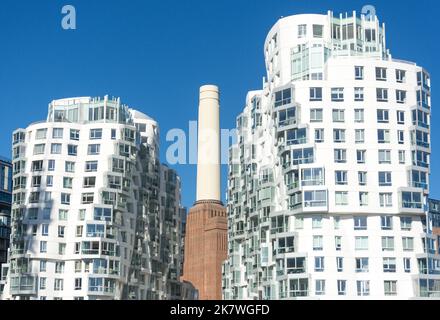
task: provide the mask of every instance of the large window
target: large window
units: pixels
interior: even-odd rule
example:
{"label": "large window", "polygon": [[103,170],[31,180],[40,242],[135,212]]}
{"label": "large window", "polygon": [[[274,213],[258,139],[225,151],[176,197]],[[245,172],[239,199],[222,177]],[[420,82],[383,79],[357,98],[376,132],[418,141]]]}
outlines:
{"label": "large window", "polygon": [[345,122],[345,111],[341,109],[333,109],[333,122],[338,122],[342,123]]}
{"label": "large window", "polygon": [[369,272],[369,260],[367,257],[363,257],[361,258],[356,258],[356,269],[355,269],[357,273],[360,273]]}
{"label": "large window", "polygon": [[310,101],[322,101],[322,88],[320,87],[314,87],[310,88]]}
{"label": "large window", "polygon": [[377,67],[376,70],[376,80],[381,81],[386,81],[387,79],[387,69],[385,68]]}
{"label": "large window", "polygon": [[283,105],[290,104],[291,102],[292,95],[291,93],[291,89],[289,88],[275,93],[275,107],[279,107]]}
{"label": "large window", "polygon": [[379,196],[380,207],[392,207],[392,193],[380,193]]}
{"label": "large window", "polygon": [[86,188],[91,188],[95,187],[96,181],[96,177],[85,177],[84,180],[83,187]]}
{"label": "large window", "polygon": [[93,140],[102,139],[102,129],[91,129],[90,132],[90,140]]}
{"label": "large window", "polygon": [[52,144],[51,145],[51,154],[61,154],[62,148],[62,144],[54,143]]}
{"label": "large window", "polygon": [[391,164],[391,150],[379,150],[378,153],[379,160],[379,164]]}
{"label": "large window", "polygon": [[389,110],[386,110],[380,109],[378,110],[377,111],[377,119],[378,123],[389,123]]}
{"label": "large window", "polygon": [[334,129],[333,131],[334,143],[345,143],[346,141],[346,131],[343,129]]}
{"label": "large window", "polygon": [[354,224],[354,230],[367,230],[367,217],[355,217],[353,218]]}
{"label": "large window", "polygon": [[378,132],[378,143],[381,144],[390,143],[390,134],[389,130],[381,129],[379,129]]}
{"label": "large window", "polygon": [[316,38],[322,38],[323,36],[323,30],[324,26],[322,25],[315,25],[314,23],[313,28],[313,37]]}
{"label": "large window", "polygon": [[344,88],[332,88],[331,91],[331,100],[334,102],[340,102],[344,101]]}
{"label": "large window", "polygon": [[44,154],[45,152],[45,144],[36,144],[34,147],[34,149],[33,154],[36,155]]}
{"label": "large window", "polygon": [[382,237],[382,250],[385,251],[394,251],[394,237],[386,236],[384,237]]}
{"label": "large window", "polygon": [[402,237],[402,242],[403,250],[406,251],[414,251],[414,238],[410,237]]}
{"label": "large window", "polygon": [[98,161],[87,161],[85,165],[85,171],[88,172],[96,172],[98,168]]}
{"label": "large window", "polygon": [[379,178],[379,186],[392,186],[392,173],[390,172],[379,172],[378,176]]}
{"label": "large window", "polygon": [[357,281],[357,292],[358,296],[369,296],[370,294],[370,282],[367,280],[360,280],[362,281]]}
{"label": "large window", "polygon": [[377,101],[380,102],[387,102],[388,100],[388,89],[382,88],[378,88],[376,89]]}
{"label": "large window", "polygon": [[357,236],[359,237],[355,237],[355,250],[361,251],[364,250],[368,250],[368,237],[366,236]]}
{"label": "large window", "polygon": [[98,144],[90,144],[88,147],[88,155],[99,155],[100,153],[100,145]]}
{"label": "large window", "polygon": [[348,183],[348,172],[346,171],[336,171],[335,174],[335,181],[336,185],[347,185]]}
{"label": "large window", "polygon": [[84,204],[88,204],[93,203],[94,199],[94,193],[83,193],[82,196],[82,202],[80,203]]}
{"label": "large window", "polygon": [[335,202],[337,206],[348,206],[348,192],[335,192]]}
{"label": "large window", "polygon": [[396,271],[396,258],[391,258],[385,257],[387,258],[383,258],[383,272],[390,273],[395,273]]}
{"label": "large window", "polygon": [[422,207],[422,200],[421,193],[419,192],[402,192],[402,204],[403,208],[417,209],[421,209]]}
{"label": "large window", "polygon": [[36,135],[35,139],[37,140],[41,140],[46,139],[47,131],[47,129],[39,129],[36,131]]}
{"label": "large window", "polygon": [[347,161],[347,154],[346,149],[335,149],[334,152],[334,157],[335,163],[346,163]]}
{"label": "large window", "polygon": [[94,220],[101,221],[105,221],[110,222],[112,219],[112,210],[109,208],[103,208],[95,207],[94,210]]}
{"label": "large window", "polygon": [[323,207],[327,205],[327,192],[324,190],[321,190],[317,191],[304,191],[304,206],[307,207]]}
{"label": "large window", "polygon": [[311,109],[310,112],[310,121],[313,122],[322,122],[323,120],[323,109]]}
{"label": "large window", "polygon": [[63,137],[63,128],[53,128],[53,132],[52,135],[53,139],[62,139]]}
{"label": "large window", "polygon": [[310,168],[308,169],[302,169],[302,186],[319,186],[324,184],[324,177],[323,168]]}
{"label": "large window", "polygon": [[384,292],[385,296],[396,296],[397,294],[397,281],[384,281]]}

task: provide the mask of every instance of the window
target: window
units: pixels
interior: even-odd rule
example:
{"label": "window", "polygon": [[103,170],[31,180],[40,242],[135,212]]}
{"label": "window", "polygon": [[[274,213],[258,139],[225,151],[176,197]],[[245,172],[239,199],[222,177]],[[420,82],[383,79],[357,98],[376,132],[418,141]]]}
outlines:
{"label": "window", "polygon": [[65,234],[65,226],[58,226],[58,237],[60,238],[64,238]]}
{"label": "window", "polygon": [[380,102],[387,102],[388,100],[388,89],[382,88],[378,88],[376,89],[377,101]]}
{"label": "window", "polygon": [[364,206],[368,206],[368,192],[359,192],[359,202],[361,207]]}
{"label": "window", "polygon": [[322,227],[322,217],[313,217],[312,220],[312,228],[315,229],[321,229]]}
{"label": "window", "polygon": [[387,70],[386,68],[376,67],[376,80],[381,81],[386,81],[387,79]]}
{"label": "window", "polygon": [[402,104],[406,102],[406,98],[407,94],[406,91],[400,90],[396,90],[396,102]]}
{"label": "window", "polygon": [[62,139],[63,137],[63,128],[53,128],[53,136],[52,134],[53,139]]}
{"label": "window", "polygon": [[381,109],[377,110],[377,119],[378,123],[389,123],[389,112],[388,110],[384,110]]}
{"label": "window", "polygon": [[382,237],[382,250],[385,251],[393,251],[394,249],[394,237]]}
{"label": "window", "polygon": [[75,278],[74,285],[74,290],[81,290],[82,288],[82,278]]}
{"label": "window", "polygon": [[46,181],[46,186],[49,187],[53,187],[53,176],[47,176]]}
{"label": "window", "polygon": [[391,164],[391,151],[389,150],[379,150],[378,153],[379,160],[379,164]]}
{"label": "window", "polygon": [[57,143],[55,144],[51,144],[51,154],[61,154],[62,146],[62,144],[57,144]]}
{"label": "window", "polygon": [[358,123],[363,123],[364,121],[364,109],[355,109],[355,122]]}
{"label": "window", "polygon": [[315,129],[315,143],[323,143],[325,141],[324,136],[324,129]]}
{"label": "window", "polygon": [[402,237],[403,249],[405,251],[414,251],[414,238],[410,237]]}
{"label": "window", "polygon": [[411,259],[409,258],[403,258],[404,269],[405,273],[411,273]]}
{"label": "window", "polygon": [[318,38],[322,38],[323,36],[323,27],[325,26],[321,25],[315,25],[314,23],[313,28],[313,37]]}
{"label": "window", "polygon": [[343,129],[334,129],[333,132],[334,139],[334,143],[345,143],[345,130]]}
{"label": "window", "polygon": [[338,257],[336,258],[337,272],[343,272],[343,257]]}
{"label": "window", "polygon": [[335,201],[337,206],[348,206],[348,192],[335,192]]}
{"label": "window", "polygon": [[355,217],[353,218],[354,226],[354,230],[367,230],[367,217]]}
{"label": "window", "polygon": [[344,101],[344,88],[332,88],[331,91],[331,100],[334,102],[340,102]]}
{"label": "window", "polygon": [[83,233],[83,226],[77,226],[76,229],[76,234],[75,232],[76,237],[82,237]]}
{"label": "window", "polygon": [[398,152],[399,160],[399,164],[406,164],[406,154],[405,150],[399,150]]}
{"label": "window", "polygon": [[364,78],[364,67],[362,66],[355,66],[355,80],[363,80]]}
{"label": "window", "polygon": [[392,186],[392,173],[390,172],[379,172],[378,176],[379,182],[379,186]]}
{"label": "window", "polygon": [[85,167],[85,171],[88,172],[96,172],[98,168],[98,161],[87,161]]}
{"label": "window", "polygon": [[380,203],[380,207],[392,207],[392,193],[380,193],[379,195]]}
{"label": "window", "polygon": [[334,151],[335,163],[345,163],[347,162],[347,158],[346,149],[335,149]]}
{"label": "window", "polygon": [[404,132],[405,131],[400,130],[399,129],[397,133],[398,135],[398,142],[399,144],[403,144],[405,143]]}
{"label": "window", "polygon": [[61,193],[61,204],[68,205],[70,205],[70,194],[65,193]]}
{"label": "window", "polygon": [[392,220],[392,216],[381,216],[381,229],[384,230],[392,230],[393,228]]}
{"label": "window", "polygon": [[307,25],[303,24],[302,25],[298,25],[298,38],[301,38],[306,37],[307,33]]}
{"label": "window", "polygon": [[63,188],[70,189],[72,189],[73,183],[73,178],[67,177],[63,177]]}
{"label": "window", "polygon": [[84,181],[83,187],[86,188],[91,188],[95,187],[96,181],[96,177],[86,177],[85,176]]}
{"label": "window", "polygon": [[396,296],[397,294],[397,281],[384,281],[384,290],[385,296]]}
{"label": "window", "polygon": [[336,171],[335,174],[335,181],[336,185],[346,185],[348,184],[348,180],[347,175],[348,175],[347,171]]}
{"label": "window", "polygon": [[410,217],[400,217],[400,223],[402,232],[403,231],[410,231],[412,228],[412,218]]}
{"label": "window", "polygon": [[360,164],[365,164],[366,162],[366,150],[357,150],[357,163]]}
{"label": "window", "polygon": [[34,146],[34,149],[33,154],[36,155],[44,154],[45,150],[45,144],[38,144]]}
{"label": "window", "polygon": [[341,251],[342,249],[342,237],[340,236],[335,236],[335,250],[337,251]]}
{"label": "window", "polygon": [[405,124],[405,112],[403,111],[397,111],[397,123],[400,124]]}
{"label": "window", "polygon": [[70,139],[76,141],[78,141],[80,136],[80,132],[79,130],[71,129],[70,130]]}
{"label": "window", "polygon": [[54,171],[55,169],[55,160],[48,160],[48,171]]}
{"label": "window", "polygon": [[346,294],[346,280],[338,280],[337,283],[338,291],[338,295],[341,296],[345,296]]}
{"label": "window", "polygon": [[110,222],[112,218],[112,210],[108,208],[101,208],[95,207],[94,210],[94,220],[101,221],[106,221]]}
{"label": "window", "polygon": [[355,101],[360,102],[360,101],[364,101],[364,88],[360,87],[356,87],[355,89],[354,87],[354,97]]}
{"label": "window", "polygon": [[406,79],[406,71],[402,70],[396,69],[396,81],[399,83],[405,83]]}
{"label": "window", "polygon": [[324,257],[315,257],[315,272],[323,272],[325,268],[324,265]]}
{"label": "window", "polygon": [[111,139],[114,140],[116,139],[116,129],[111,129]]}
{"label": "window", "polygon": [[381,144],[390,143],[390,137],[389,130],[379,129],[378,132],[378,143]]}
{"label": "window", "polygon": [[291,102],[292,95],[291,93],[291,89],[289,88],[275,93],[275,107],[278,107],[292,103]]}
{"label": "window", "polygon": [[102,139],[102,129],[91,129],[90,132],[90,137],[89,135],[90,140],[93,140]]}
{"label": "window", "polygon": [[359,273],[369,272],[369,262],[368,258],[364,257],[365,258],[356,258],[356,272]]}
{"label": "window", "polygon": [[304,221],[305,220],[301,217],[297,217],[299,216],[295,217],[295,229],[299,229],[297,230],[303,229]]}
{"label": "window", "polygon": [[83,193],[82,196],[82,202],[80,203],[84,204],[88,204],[93,203],[94,199],[94,194],[92,193]]}
{"label": "window", "polygon": [[396,258],[383,258],[383,272],[390,273],[395,273],[396,271]]}
{"label": "window", "polygon": [[88,146],[88,155],[99,155],[100,153],[100,145],[98,144],[92,144]]}
{"label": "window", "polygon": [[46,139],[47,129],[39,129],[36,131],[36,135],[35,139],[37,140],[41,140]]}
{"label": "window", "polygon": [[323,236],[313,236],[313,250],[316,251],[322,251],[323,249]]}
{"label": "window", "polygon": [[68,219],[68,210],[60,209],[58,213],[58,219],[61,221],[67,221]]}
{"label": "window", "polygon": [[365,141],[365,130],[363,129],[356,129],[355,132],[355,143],[364,143]]}
{"label": "window", "polygon": [[31,187],[40,187],[42,178],[41,176],[33,176],[32,179],[31,183]]}
{"label": "window", "polygon": [[55,279],[54,284],[54,291],[61,291],[63,290],[63,286],[64,280],[62,279]]}
{"label": "window", "polygon": [[40,192],[32,192],[30,193],[29,202],[32,203],[38,203],[40,198]]}
{"label": "window", "polygon": [[66,244],[64,243],[59,243],[58,246],[59,250],[58,248],[58,254],[60,255],[64,255],[66,252]]}
{"label": "window", "polygon": [[41,290],[45,290],[46,288],[46,279],[45,277],[41,277],[40,280],[39,289]]}
{"label": "window", "polygon": [[310,121],[313,122],[322,122],[323,120],[323,109],[311,109],[310,112]]}
{"label": "window", "polygon": [[47,268],[47,264],[45,260],[40,260],[40,272],[46,272]]}
{"label": "window", "polygon": [[315,295],[325,295],[325,280],[316,280],[315,285]]}
{"label": "window", "polygon": [[40,241],[40,253],[47,253],[47,241]]}
{"label": "window", "polygon": [[65,163],[65,172],[72,173],[76,172],[75,171],[75,162],[71,162],[67,161]]}
{"label": "window", "polygon": [[358,237],[355,237],[355,250],[361,251],[362,250],[368,250],[368,237],[366,236],[362,236]]}
{"label": "window", "polygon": [[322,101],[322,88],[320,87],[314,87],[310,88],[310,101]]}
{"label": "window", "polygon": [[70,145],[69,143],[68,148],[68,155],[71,156],[76,156],[77,154],[78,146],[76,145]]}
{"label": "window", "polygon": [[41,235],[44,236],[48,236],[49,234],[49,225],[47,224],[42,224],[42,228]]}
{"label": "window", "polygon": [[361,280],[363,281],[357,281],[357,292],[358,296],[369,296],[370,294],[370,287],[369,289],[370,282],[366,280]]}
{"label": "window", "polygon": [[80,209],[78,212],[78,220],[82,221],[85,220],[86,213],[86,209]]}
{"label": "window", "polygon": [[359,184],[360,186],[364,186],[367,185],[367,174],[369,173],[365,172],[358,172],[358,178]]}

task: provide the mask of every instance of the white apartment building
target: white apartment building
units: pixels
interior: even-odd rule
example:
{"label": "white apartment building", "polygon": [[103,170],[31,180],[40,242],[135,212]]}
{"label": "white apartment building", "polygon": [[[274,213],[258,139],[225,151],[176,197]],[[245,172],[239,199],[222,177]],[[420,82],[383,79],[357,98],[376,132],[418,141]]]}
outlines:
{"label": "white apartment building", "polygon": [[159,128],[157,123],[147,116],[122,104],[120,99],[106,98],[72,98],[53,101],[49,106],[47,121],[35,123],[24,129],[18,129],[13,134],[13,178],[12,233],[8,264],[2,270],[5,283],[2,299],[78,300],[113,299],[174,299],[180,296],[180,277],[182,270],[182,240],[184,211],[181,206],[180,193],[180,180],[175,171],[159,163]]}
{"label": "white apartment building", "polygon": [[262,90],[248,92],[245,109],[237,118],[238,143],[231,148],[228,193],[229,239],[229,259],[224,263],[223,290],[224,299],[407,299],[440,296],[440,256],[434,247],[433,236],[426,234],[427,198],[429,191],[430,155],[430,77],[427,71],[414,63],[393,59],[386,47],[385,26],[380,24],[376,16],[369,18],[353,14],[335,15],[329,11],[327,15],[309,14],[294,15],[280,19],[269,32],[265,44],[266,79]]}

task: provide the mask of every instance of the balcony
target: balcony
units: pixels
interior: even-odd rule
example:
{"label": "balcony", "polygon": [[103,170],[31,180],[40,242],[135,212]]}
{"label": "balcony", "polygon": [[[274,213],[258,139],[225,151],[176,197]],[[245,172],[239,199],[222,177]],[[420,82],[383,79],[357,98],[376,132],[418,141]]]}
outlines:
{"label": "balcony", "polygon": [[21,275],[17,277],[11,277],[11,282],[10,289],[11,295],[36,295],[37,293],[37,284],[38,276],[36,275]]}

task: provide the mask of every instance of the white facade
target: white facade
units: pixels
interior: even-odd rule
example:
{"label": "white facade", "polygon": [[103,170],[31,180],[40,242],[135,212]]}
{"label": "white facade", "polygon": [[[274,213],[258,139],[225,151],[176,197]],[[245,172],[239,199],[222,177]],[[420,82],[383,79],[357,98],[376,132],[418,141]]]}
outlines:
{"label": "white facade", "polygon": [[15,130],[13,137],[13,175],[14,183],[11,245],[7,278],[2,299],[170,299],[179,296],[182,255],[182,209],[180,203],[180,179],[175,172],[159,163],[159,129],[157,123],[145,115],[122,104],[119,99],[106,98],[74,98],[53,101],[49,106],[47,121],[33,124],[26,129]]}
{"label": "white facade", "polygon": [[[296,15],[280,19],[269,33],[265,45],[267,77],[262,90],[249,92],[243,112],[237,119],[238,144],[231,148],[228,201],[229,227],[229,258],[224,267],[224,299],[407,299],[431,295],[419,279],[429,277],[439,287],[438,275],[422,275],[426,260],[424,230],[429,189],[430,123],[430,75],[416,64],[392,59],[385,45],[385,27],[374,17],[370,20],[356,14],[335,16],[330,11],[327,15]],[[440,273],[439,255],[433,255],[431,262]]]}

